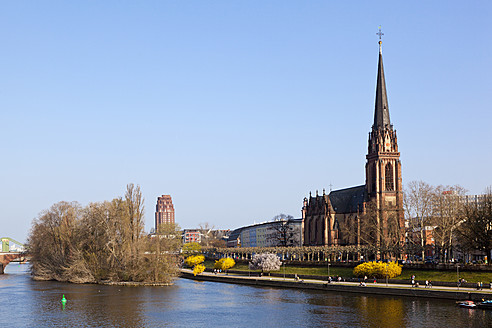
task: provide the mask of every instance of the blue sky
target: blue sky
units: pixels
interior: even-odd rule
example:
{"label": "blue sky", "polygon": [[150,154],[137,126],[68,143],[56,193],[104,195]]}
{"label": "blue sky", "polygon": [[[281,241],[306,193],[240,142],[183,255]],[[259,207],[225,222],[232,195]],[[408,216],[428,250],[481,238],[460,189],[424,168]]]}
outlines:
{"label": "blue sky", "polygon": [[492,5],[490,1],[339,2],[319,1],[1,1],[0,6],[0,135],[2,142],[0,168],[0,234],[25,241],[32,221],[41,211],[61,200],[87,202],[109,200],[124,193],[126,183],[140,184],[146,200],[146,231],[153,227],[156,198],[163,193],[172,195],[178,224],[187,229],[206,221],[220,228],[233,228],[269,219],[281,212],[299,217],[303,198],[311,191],[343,188],[363,184],[367,139],[373,118],[378,49],[377,26],[383,28],[383,53],[391,119],[398,134],[404,184],[417,179],[436,185],[460,184],[475,195],[492,184],[492,143],[491,139],[492,69],[491,59]]}

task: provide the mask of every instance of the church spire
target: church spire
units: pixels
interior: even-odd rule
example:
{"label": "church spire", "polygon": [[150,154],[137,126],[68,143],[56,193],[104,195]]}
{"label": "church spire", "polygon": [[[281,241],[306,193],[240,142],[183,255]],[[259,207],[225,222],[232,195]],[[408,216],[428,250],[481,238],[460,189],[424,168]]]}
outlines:
{"label": "church spire", "polygon": [[383,66],[382,51],[382,44],[381,37],[383,34],[381,31],[381,27],[379,27],[379,32],[376,34],[380,37],[379,44],[379,54],[378,71],[377,80],[376,95],[375,106],[374,123],[373,128],[383,128],[387,126],[389,127],[391,123],[390,122],[389,109],[386,90],[384,72]]}

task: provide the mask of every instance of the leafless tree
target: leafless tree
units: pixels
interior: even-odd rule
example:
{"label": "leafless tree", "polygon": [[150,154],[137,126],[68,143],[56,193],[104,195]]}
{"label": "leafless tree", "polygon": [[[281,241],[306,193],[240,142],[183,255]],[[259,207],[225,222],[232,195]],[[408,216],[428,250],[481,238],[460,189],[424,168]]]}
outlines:
{"label": "leafless tree", "polygon": [[120,281],[168,281],[176,276],[177,253],[181,240],[177,235],[176,227],[157,233],[158,237],[152,239],[144,234],[143,215],[143,198],[139,187],[129,184],[124,198],[118,197],[109,202],[93,203],[82,209],[77,203],[60,202],[54,205],[48,210],[43,212],[34,222],[29,237],[29,252],[31,256],[32,272],[35,278],[41,279],[77,282],[95,282],[103,280]]}
{"label": "leafless tree", "polygon": [[277,242],[277,247],[283,247],[290,246],[294,245],[296,240],[299,240],[300,236],[300,230],[295,229],[295,226],[292,220],[294,219],[293,216],[281,213],[277,215],[273,218],[273,223],[272,227],[275,231],[275,238]]}
{"label": "leafless tree", "polygon": [[436,249],[440,256],[441,261],[446,261],[448,260],[455,245],[456,236],[455,232],[460,222],[464,204],[462,200],[466,190],[462,187],[458,185],[453,186],[437,186],[434,191],[433,210],[431,223],[434,228],[432,234],[435,241]]}
{"label": "leafless tree", "polygon": [[483,197],[475,202],[471,202],[465,205],[462,217],[462,220],[457,230],[458,232],[458,237],[462,249],[471,251],[474,250],[484,252],[490,261],[492,246],[492,188],[489,187]]}
{"label": "leafless tree", "polygon": [[407,186],[407,187],[404,191],[404,197],[403,201],[407,223],[409,221],[410,232],[411,236],[409,236],[408,240],[412,245],[417,245],[423,260],[425,257],[426,235],[425,231],[426,227],[430,225],[433,212],[433,203],[435,198],[434,196],[435,192],[432,186],[422,181],[411,181]]}

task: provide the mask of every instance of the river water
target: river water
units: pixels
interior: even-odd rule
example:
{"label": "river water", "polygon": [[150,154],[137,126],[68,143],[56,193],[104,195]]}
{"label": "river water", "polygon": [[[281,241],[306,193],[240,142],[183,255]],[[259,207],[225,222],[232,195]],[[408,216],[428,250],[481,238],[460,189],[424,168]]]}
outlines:
{"label": "river water", "polygon": [[[32,282],[28,273],[28,265],[11,263],[7,266],[5,275],[0,275],[0,326],[5,327],[389,327],[492,327],[492,311],[476,309],[472,310],[457,307],[453,301],[429,299],[384,297],[345,293],[341,294],[328,292],[265,288],[178,279],[173,287],[128,287],[74,284],[54,282]],[[68,300],[64,309],[61,302],[63,294]]]}

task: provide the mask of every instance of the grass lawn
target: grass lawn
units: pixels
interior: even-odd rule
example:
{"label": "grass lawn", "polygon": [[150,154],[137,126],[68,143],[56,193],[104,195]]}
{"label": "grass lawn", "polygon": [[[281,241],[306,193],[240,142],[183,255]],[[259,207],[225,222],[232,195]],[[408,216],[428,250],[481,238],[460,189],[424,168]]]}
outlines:
{"label": "grass lawn", "polygon": [[[412,275],[415,275],[417,280],[425,280],[438,281],[453,282],[457,282],[457,273],[452,271],[424,270],[417,270],[403,269],[401,275],[395,279],[406,279],[410,280]],[[285,273],[288,274],[314,275],[327,276],[327,267],[312,267],[290,266],[286,266],[285,269]],[[459,274],[460,278],[464,278],[469,282],[474,282],[481,281],[484,283],[492,282],[492,272],[464,272],[460,271]],[[334,267],[330,266],[329,270],[331,276],[354,277],[352,273],[354,269],[348,268]],[[236,264],[231,270],[248,271],[249,269],[247,264]],[[213,268],[214,261],[205,261],[204,265],[208,268]],[[281,268],[281,270],[272,272],[283,274],[284,272],[284,268]],[[259,270],[251,270],[251,272],[259,272]]]}

